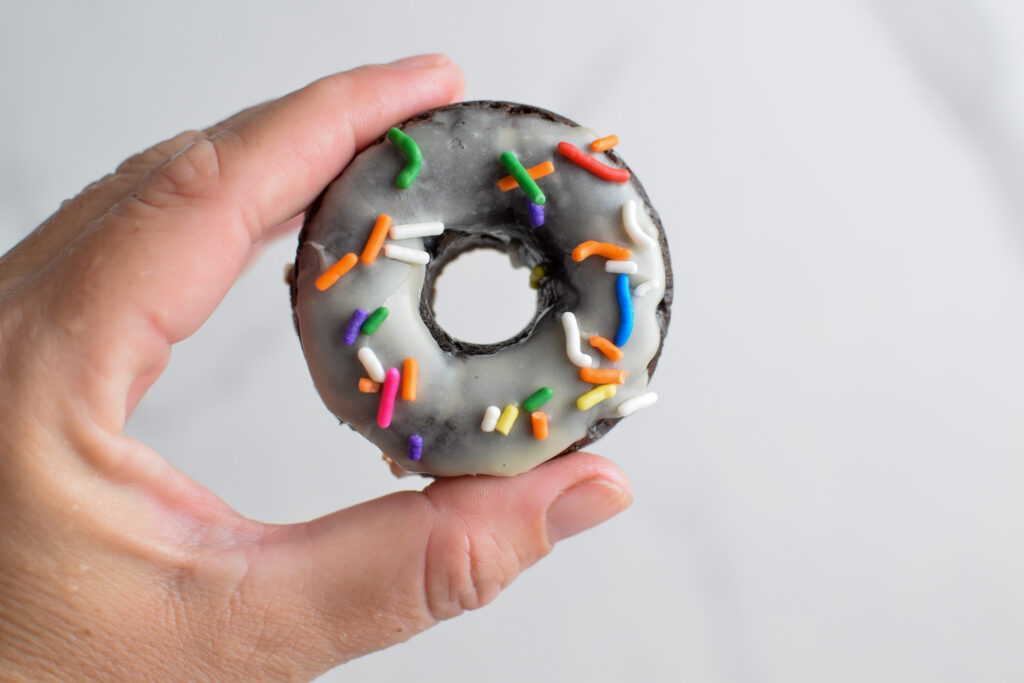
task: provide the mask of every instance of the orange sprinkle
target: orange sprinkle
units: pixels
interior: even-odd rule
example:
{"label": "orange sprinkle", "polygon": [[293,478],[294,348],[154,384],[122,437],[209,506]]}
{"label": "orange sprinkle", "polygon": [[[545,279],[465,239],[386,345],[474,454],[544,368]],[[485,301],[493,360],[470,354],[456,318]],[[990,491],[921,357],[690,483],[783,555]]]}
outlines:
{"label": "orange sprinkle", "polygon": [[[555,169],[551,161],[546,161],[527,170],[528,175],[535,180],[553,173]],[[513,176],[509,175],[498,181],[499,188],[503,191],[507,191],[519,186]]]}
{"label": "orange sprinkle", "polygon": [[590,336],[589,342],[592,346],[600,351],[611,360],[616,362],[620,360],[624,357],[623,351],[609,340],[597,335]]}
{"label": "orange sprinkle", "polygon": [[392,218],[387,214],[380,214],[363,250],[361,257],[362,262],[366,264],[372,264],[376,259],[392,223]]}
{"label": "orange sprinkle", "polygon": [[549,432],[547,415],[543,412],[537,411],[531,413],[531,417],[533,432],[536,439],[543,440],[547,438]]}
{"label": "orange sprinkle", "polygon": [[614,134],[594,140],[590,145],[590,149],[595,152],[605,151],[614,147],[618,144],[619,138]]}
{"label": "orange sprinkle", "polygon": [[403,381],[401,393],[403,399],[407,401],[415,401],[417,396],[418,378],[418,361],[414,358],[406,358],[404,362],[402,377]]}
{"label": "orange sprinkle", "polygon": [[375,393],[379,392],[381,388],[381,384],[365,377],[359,380],[358,385],[359,391],[363,393]]}
{"label": "orange sprinkle", "polygon": [[359,258],[353,253],[348,253],[318,277],[315,283],[318,290],[324,291],[330,287],[341,277],[354,267]]}
{"label": "orange sprinkle", "polygon": [[576,247],[571,254],[574,261],[580,262],[592,255],[597,255],[605,257],[611,260],[628,260],[632,254],[631,250],[605,242],[585,241]]}
{"label": "orange sprinkle", "polygon": [[615,384],[619,385],[624,384],[628,372],[623,370],[611,369],[598,369],[586,367],[580,369],[579,375],[581,380],[585,382],[604,385],[607,384]]}

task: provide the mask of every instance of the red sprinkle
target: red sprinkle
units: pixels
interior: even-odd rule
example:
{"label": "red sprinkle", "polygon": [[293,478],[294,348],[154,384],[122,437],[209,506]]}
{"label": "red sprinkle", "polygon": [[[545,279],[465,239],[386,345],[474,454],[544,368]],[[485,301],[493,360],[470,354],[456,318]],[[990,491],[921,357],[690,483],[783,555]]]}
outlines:
{"label": "red sprinkle", "polygon": [[622,183],[628,182],[631,176],[628,170],[611,167],[586,154],[570,143],[563,141],[558,144],[557,149],[562,155],[596,176],[607,181]]}

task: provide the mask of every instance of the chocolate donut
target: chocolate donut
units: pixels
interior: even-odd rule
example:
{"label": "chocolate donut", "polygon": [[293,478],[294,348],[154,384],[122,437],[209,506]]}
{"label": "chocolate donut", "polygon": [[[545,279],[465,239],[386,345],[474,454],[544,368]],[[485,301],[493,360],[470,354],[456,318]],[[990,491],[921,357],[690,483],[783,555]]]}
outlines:
{"label": "chocolate donut", "polygon": [[[382,449],[386,457],[404,471],[444,476],[469,474],[514,475],[599,438],[623,417],[657,400],[648,387],[668,326],[672,287],[668,250],[660,220],[639,182],[609,147],[612,142],[556,114],[530,106],[486,101],[454,104],[412,117],[361,152],[308,210],[290,280],[295,323],[316,389],[331,412]],[[432,307],[435,280],[446,264],[467,251],[486,247],[508,253],[514,264],[531,268],[531,283],[537,287],[537,310],[531,322],[515,336],[498,344],[477,344],[455,339],[437,324]]]}

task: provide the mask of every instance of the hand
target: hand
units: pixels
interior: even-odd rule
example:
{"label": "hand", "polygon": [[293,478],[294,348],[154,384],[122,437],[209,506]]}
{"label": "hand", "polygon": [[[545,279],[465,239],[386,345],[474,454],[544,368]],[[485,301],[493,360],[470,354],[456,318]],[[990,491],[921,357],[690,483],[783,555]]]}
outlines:
{"label": "hand", "polygon": [[249,109],[207,130],[185,132],[125,161],[116,172],[87,187],[0,260],[0,671],[30,679],[244,679],[312,677],[346,660],[403,641],[443,619],[486,604],[521,571],[548,553],[555,542],[613,516],[631,502],[629,483],[612,463],[584,453],[559,458],[515,479],[472,477],[438,480],[421,492],[400,492],[302,524],[275,527],[244,518],[146,446],[122,434],[128,415],[168,363],[171,346],[194,332],[212,312],[266,236],[299,223],[302,211],[359,150],[405,117],[460,97],[462,75],[446,57],[426,56],[330,76],[275,101]]}

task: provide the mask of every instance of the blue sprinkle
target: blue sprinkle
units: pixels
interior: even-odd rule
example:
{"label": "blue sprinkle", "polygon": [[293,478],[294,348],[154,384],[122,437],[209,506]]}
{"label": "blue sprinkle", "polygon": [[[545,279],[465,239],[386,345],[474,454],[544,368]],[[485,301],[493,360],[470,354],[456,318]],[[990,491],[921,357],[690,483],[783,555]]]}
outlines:
{"label": "blue sprinkle", "polygon": [[354,344],[357,338],[361,328],[368,316],[368,312],[361,308],[357,308],[347,323],[342,339],[345,344],[350,345]]}
{"label": "blue sprinkle", "polygon": [[410,460],[416,461],[420,460],[422,453],[422,438],[418,435],[413,434],[409,439],[408,452],[408,456]]}
{"label": "blue sprinkle", "polygon": [[620,310],[620,323],[614,339],[614,344],[619,347],[623,347],[629,339],[633,328],[634,316],[629,283],[629,279],[627,274],[619,274],[616,283],[617,296]]}
{"label": "blue sprinkle", "polygon": [[536,204],[527,199],[530,222],[532,227],[538,227],[543,225],[545,220],[543,205]]}

